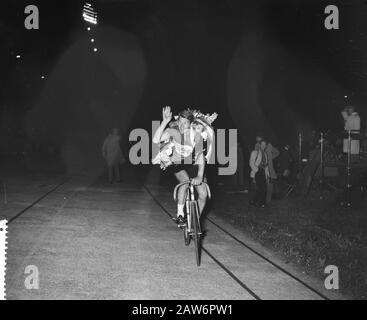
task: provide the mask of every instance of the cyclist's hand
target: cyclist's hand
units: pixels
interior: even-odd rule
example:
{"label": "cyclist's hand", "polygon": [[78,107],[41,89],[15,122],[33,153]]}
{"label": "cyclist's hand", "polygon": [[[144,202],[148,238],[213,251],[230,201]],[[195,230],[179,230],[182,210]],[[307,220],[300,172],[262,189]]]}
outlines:
{"label": "cyclist's hand", "polygon": [[163,121],[170,122],[172,118],[172,114],[170,106],[165,106],[167,107],[163,108],[162,113]]}
{"label": "cyclist's hand", "polygon": [[193,178],[191,182],[192,184],[192,185],[196,186],[201,184],[203,180],[201,177],[195,177],[197,178]]}

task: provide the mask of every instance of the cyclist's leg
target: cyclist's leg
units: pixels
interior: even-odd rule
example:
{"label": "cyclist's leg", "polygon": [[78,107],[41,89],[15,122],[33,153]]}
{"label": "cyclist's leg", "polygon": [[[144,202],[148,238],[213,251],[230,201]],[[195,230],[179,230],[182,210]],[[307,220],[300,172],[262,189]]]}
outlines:
{"label": "cyclist's leg", "polygon": [[[177,215],[176,222],[177,222],[179,226],[183,226],[185,224],[184,217],[184,213],[185,199],[186,191],[188,187],[188,185],[183,185],[178,189],[177,198]],[[175,175],[179,183],[185,182],[185,181],[189,180],[189,176],[185,170],[181,170],[177,172],[175,172]]]}
{"label": "cyclist's leg", "polygon": [[[208,194],[207,193],[207,189],[205,185],[203,184],[202,184],[195,187],[198,194],[198,201],[199,211],[200,215],[201,215],[203,211],[206,204]],[[198,173],[199,168],[196,164],[195,166],[192,166],[191,169],[190,173],[192,177],[196,177]],[[204,173],[203,182],[207,182],[207,180],[205,175]]]}
{"label": "cyclist's leg", "polygon": [[205,207],[205,206],[207,199],[207,195],[208,197],[206,186],[203,184],[196,186],[196,188],[198,195],[198,203],[200,214],[201,215]]}
{"label": "cyclist's leg", "polygon": [[[178,194],[177,196],[178,200],[178,204],[184,205],[185,201],[185,194],[188,187],[188,185],[182,185],[178,190]],[[175,175],[179,183],[181,183],[189,180],[190,179],[188,174],[185,169],[177,172],[176,171]]]}

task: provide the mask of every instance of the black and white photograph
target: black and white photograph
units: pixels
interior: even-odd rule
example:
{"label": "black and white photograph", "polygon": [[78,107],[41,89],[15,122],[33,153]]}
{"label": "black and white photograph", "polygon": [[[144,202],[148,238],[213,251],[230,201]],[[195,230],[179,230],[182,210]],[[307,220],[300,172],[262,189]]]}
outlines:
{"label": "black and white photograph", "polygon": [[359,0],[0,0],[0,300],[117,300],[125,303],[119,313],[131,319],[140,316],[150,318],[230,317],[242,314],[245,301],[264,300],[367,300],[367,1]]}

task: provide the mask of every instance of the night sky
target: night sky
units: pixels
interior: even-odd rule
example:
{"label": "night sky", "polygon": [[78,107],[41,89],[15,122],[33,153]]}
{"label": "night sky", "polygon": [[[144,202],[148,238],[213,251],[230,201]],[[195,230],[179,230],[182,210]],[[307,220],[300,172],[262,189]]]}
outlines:
{"label": "night sky", "polygon": [[[100,152],[100,143],[111,127],[120,127],[126,142],[130,130],[137,127],[150,128],[152,120],[160,120],[162,107],[170,105],[175,112],[187,107],[194,107],[206,112],[219,112],[216,128],[238,128],[241,140],[250,146],[257,132],[263,132],[277,144],[295,140],[299,131],[322,130],[341,131],[343,123],[339,112],[347,103],[356,105],[362,117],[362,127],[365,119],[367,68],[365,56],[367,44],[367,4],[363,1],[332,1],[340,9],[340,30],[327,31],[324,27],[324,8],[331,2],[322,0],[308,1],[295,0],[283,1],[174,1],[170,0],[144,1],[103,0],[91,2],[98,11],[99,24],[88,33],[81,16],[84,1],[31,1],[40,9],[40,30],[27,31],[24,27],[24,7],[29,1],[2,1],[0,28],[2,41],[1,60],[1,89],[3,116],[15,118],[28,133],[35,127],[45,132],[44,136],[59,142],[66,154],[76,150],[81,154]],[[22,59],[14,58],[21,53]],[[92,36],[96,43],[89,42]],[[95,46],[99,52],[92,52]]]}

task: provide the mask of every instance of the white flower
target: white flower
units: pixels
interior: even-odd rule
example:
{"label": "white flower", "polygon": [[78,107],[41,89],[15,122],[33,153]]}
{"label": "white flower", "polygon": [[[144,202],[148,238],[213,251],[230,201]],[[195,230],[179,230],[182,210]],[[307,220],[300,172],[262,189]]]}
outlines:
{"label": "white flower", "polygon": [[170,144],[167,148],[165,152],[167,156],[168,156],[172,155],[173,151],[173,144]]}

